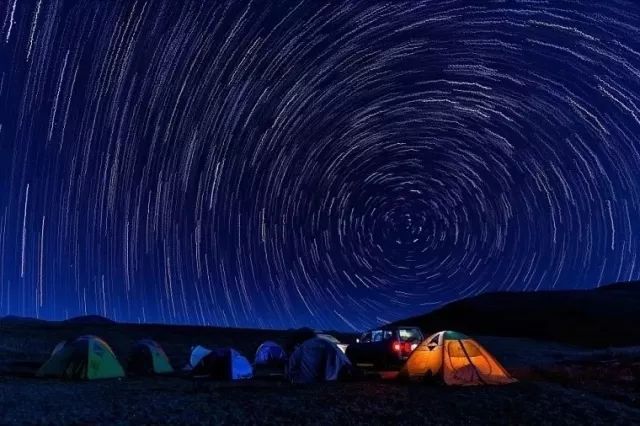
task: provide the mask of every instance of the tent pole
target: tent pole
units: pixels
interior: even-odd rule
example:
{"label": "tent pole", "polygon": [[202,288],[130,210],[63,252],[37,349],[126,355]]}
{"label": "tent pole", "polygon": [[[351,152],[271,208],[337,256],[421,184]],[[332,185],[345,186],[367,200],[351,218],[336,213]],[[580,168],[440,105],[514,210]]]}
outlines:
{"label": "tent pole", "polygon": [[479,379],[483,384],[487,384],[485,380],[482,378],[478,369],[473,363],[464,346],[462,342],[462,340],[458,339],[458,343],[459,343],[467,359],[474,369]]}

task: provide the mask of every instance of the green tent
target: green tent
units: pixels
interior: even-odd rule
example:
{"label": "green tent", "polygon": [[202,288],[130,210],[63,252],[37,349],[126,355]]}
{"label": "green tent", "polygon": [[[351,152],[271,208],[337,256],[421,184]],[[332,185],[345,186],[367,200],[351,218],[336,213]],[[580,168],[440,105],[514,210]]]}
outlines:
{"label": "green tent", "polygon": [[123,377],[124,371],[112,350],[106,342],[96,336],[82,336],[71,342],[67,343],[52,354],[48,361],[44,363],[38,371],[36,376],[45,377],[56,377],[68,379],[85,379],[90,380]]}
{"label": "green tent", "polygon": [[149,339],[144,339],[135,344],[131,352],[127,366],[127,372],[131,374],[140,375],[167,374],[174,371],[165,352],[157,342]]}

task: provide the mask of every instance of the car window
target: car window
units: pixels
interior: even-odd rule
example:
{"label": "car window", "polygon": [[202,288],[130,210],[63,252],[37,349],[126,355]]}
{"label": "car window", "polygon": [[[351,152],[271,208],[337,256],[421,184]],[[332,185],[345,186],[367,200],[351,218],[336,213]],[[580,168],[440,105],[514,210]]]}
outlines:
{"label": "car window", "polygon": [[393,331],[389,330],[385,330],[384,332],[384,336],[383,338],[384,340],[388,340],[392,339],[393,335]]}
{"label": "car window", "polygon": [[420,330],[416,328],[399,328],[398,331],[399,339],[402,341],[421,341],[423,338],[422,334]]}
{"label": "car window", "polygon": [[361,342],[364,343],[370,343],[371,341],[371,334],[370,332],[366,332],[368,333],[363,334],[361,338]]}
{"label": "car window", "polygon": [[383,340],[383,336],[384,334],[382,330],[375,330],[371,332],[373,342],[380,342]]}

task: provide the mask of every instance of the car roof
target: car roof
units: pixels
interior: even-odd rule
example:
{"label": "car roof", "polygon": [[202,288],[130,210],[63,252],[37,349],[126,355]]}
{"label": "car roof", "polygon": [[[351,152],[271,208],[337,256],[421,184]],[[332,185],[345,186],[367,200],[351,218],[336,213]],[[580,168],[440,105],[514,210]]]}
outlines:
{"label": "car roof", "polygon": [[363,333],[366,333],[379,330],[390,331],[394,331],[400,329],[416,329],[422,332],[422,330],[417,326],[406,325],[392,326],[386,325],[378,328],[374,328],[366,331]]}

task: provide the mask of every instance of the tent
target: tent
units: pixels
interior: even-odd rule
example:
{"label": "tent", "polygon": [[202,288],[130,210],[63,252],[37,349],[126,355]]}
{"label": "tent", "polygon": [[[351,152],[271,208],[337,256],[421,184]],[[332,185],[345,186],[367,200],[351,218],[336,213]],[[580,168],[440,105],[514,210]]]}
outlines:
{"label": "tent", "polygon": [[332,335],[324,333],[318,333],[317,332],[316,337],[321,338],[333,343],[344,353],[346,353],[346,348],[347,350],[348,344],[341,343],[337,338]]}
{"label": "tent", "polygon": [[143,339],[136,343],[132,349],[127,366],[127,372],[134,374],[141,375],[166,374],[174,371],[165,352],[157,342],[149,339]]}
{"label": "tent", "polygon": [[452,331],[442,331],[428,337],[413,351],[400,372],[400,377],[407,377],[411,379],[431,379],[440,380],[449,385],[464,385],[506,384],[516,382],[493,356],[486,351],[479,343],[464,334]]}
{"label": "tent", "polygon": [[287,375],[290,381],[294,383],[307,383],[338,380],[345,369],[351,368],[351,363],[344,353],[340,350],[336,344],[326,339],[316,337],[306,341],[296,348],[289,358]]}
{"label": "tent", "polygon": [[232,380],[247,379],[253,377],[253,370],[251,365],[247,359],[234,349],[228,348],[210,350],[198,345],[192,352],[190,360],[193,375],[198,376],[207,376],[213,379],[224,380]]}
{"label": "tent", "polygon": [[192,369],[197,366],[201,359],[210,353],[212,351],[202,346],[199,345],[195,347],[192,347],[192,350],[189,361],[189,366],[188,364],[187,369]]}
{"label": "tent", "polygon": [[52,354],[48,361],[44,363],[38,371],[36,376],[45,377],[58,377],[68,379],[86,379],[90,380],[123,377],[124,371],[112,350],[106,342],[96,336],[82,336],[71,342],[65,344],[61,347],[56,346],[57,351]]}
{"label": "tent", "polygon": [[287,358],[286,354],[284,350],[281,346],[274,342],[270,341],[266,341],[259,346],[256,352],[255,357],[254,363],[257,367],[258,365],[267,366],[281,366],[285,363]]}

